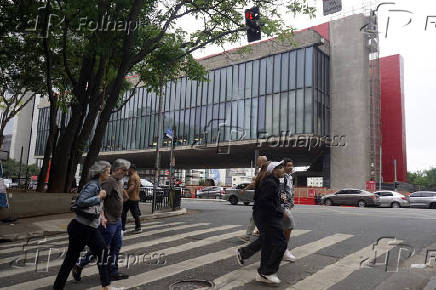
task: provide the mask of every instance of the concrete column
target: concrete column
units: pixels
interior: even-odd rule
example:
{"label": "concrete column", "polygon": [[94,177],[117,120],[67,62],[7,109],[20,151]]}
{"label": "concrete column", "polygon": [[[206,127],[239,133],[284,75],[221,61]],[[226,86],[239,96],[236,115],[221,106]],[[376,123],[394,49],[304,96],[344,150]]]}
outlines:
{"label": "concrete column", "polygon": [[370,173],[370,94],[369,71],[369,51],[367,47],[367,37],[359,30],[367,23],[365,15],[360,14],[351,16],[331,22],[330,27],[331,55],[330,53],[331,103],[331,137],[346,135],[346,146],[332,146],[331,151],[331,188],[338,189],[348,187],[365,189],[365,185]]}

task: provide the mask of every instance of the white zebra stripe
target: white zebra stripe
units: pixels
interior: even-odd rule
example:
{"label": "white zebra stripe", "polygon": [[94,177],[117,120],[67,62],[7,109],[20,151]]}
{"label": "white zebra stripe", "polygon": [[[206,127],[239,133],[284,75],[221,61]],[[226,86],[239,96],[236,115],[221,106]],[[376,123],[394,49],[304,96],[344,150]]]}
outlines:
{"label": "white zebra stripe", "polygon": [[[178,230],[182,230],[199,226],[210,225],[207,223],[199,223],[195,224],[192,224],[184,225],[162,229],[161,229],[150,231],[129,237],[131,239],[140,237],[153,236],[151,235],[167,232]],[[35,270],[35,265],[28,266],[11,270],[8,270],[0,272],[0,278],[31,272]],[[59,260],[50,263],[48,263],[48,268],[61,265],[63,261]]]}
{"label": "white zebra stripe", "polygon": [[[25,247],[19,247],[17,251],[12,251],[17,248],[13,248],[9,254],[16,254],[10,257],[0,259],[0,265],[9,263],[15,260],[22,255],[24,255],[25,250],[27,252],[31,250],[35,250],[35,251],[30,253],[26,254],[26,259],[34,259],[36,256],[36,251],[38,249],[43,250],[47,249],[47,252],[51,245],[57,248],[64,247],[68,246],[68,238],[60,242],[56,242],[48,244],[44,239],[38,240],[40,241],[40,245]],[[152,229],[168,226],[173,226],[183,224],[183,222],[174,222],[176,223],[165,224],[167,225],[161,224],[155,225],[142,227],[143,230],[147,230]],[[134,235],[123,236],[123,241],[125,241],[139,237],[136,234]],[[47,255],[39,255],[40,258]],[[132,229],[135,226],[131,226]]]}
{"label": "white zebra stripe", "polygon": [[[178,253],[207,245],[237,236],[243,234],[244,230],[233,232],[216,236],[212,236],[202,240],[183,244],[178,246],[160,250],[159,252],[165,253],[167,255]],[[138,244],[138,247],[132,247],[135,245],[131,245],[130,250],[149,247],[154,245],[181,239],[183,237],[194,236],[211,232],[219,231],[239,227],[236,225],[227,225],[224,226],[189,232],[179,235],[166,237]],[[7,289],[37,289],[43,287],[47,287],[53,284],[56,277],[54,275],[37,280],[29,281],[9,287]],[[98,273],[97,268],[95,267],[89,267],[89,269],[84,270],[82,273],[82,277],[94,275]],[[122,248],[123,254],[126,248]],[[128,263],[126,259],[124,267]],[[120,263],[119,267],[123,267]]]}
{"label": "white zebra stripe", "polygon": [[306,278],[287,288],[286,290],[304,289],[319,290],[327,289],[346,278],[355,271],[361,269],[361,263],[366,258],[371,258],[373,259],[386,253],[396,245],[394,244],[402,242],[398,240],[394,243],[386,243],[375,246],[374,244],[364,248],[341,259],[334,264],[329,265]]}
{"label": "white zebra stripe", "polygon": [[[248,265],[242,268],[229,273],[214,280],[217,289],[224,290],[232,289],[238,287],[240,287],[254,279],[256,275],[256,270],[259,266],[259,262]],[[321,239],[297,248],[292,250],[293,254],[298,258],[296,259],[301,259],[305,257],[315,253],[324,248],[326,248],[352,237],[352,235],[338,234],[328,236]],[[295,232],[291,235],[295,237]],[[284,263],[289,263],[287,262],[281,262]]]}

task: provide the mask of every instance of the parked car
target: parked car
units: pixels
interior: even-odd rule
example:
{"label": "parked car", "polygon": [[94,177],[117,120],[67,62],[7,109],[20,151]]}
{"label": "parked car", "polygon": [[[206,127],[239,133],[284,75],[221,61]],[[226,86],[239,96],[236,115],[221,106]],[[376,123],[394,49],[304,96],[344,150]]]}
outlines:
{"label": "parked car", "polygon": [[394,208],[405,207],[409,207],[409,201],[407,197],[400,193],[393,191],[384,190],[382,191],[377,191],[373,193],[377,195],[380,197],[380,206],[383,207],[390,207]]}
{"label": "parked car", "polygon": [[321,203],[328,206],[335,205],[346,205],[362,207],[372,206],[376,206],[380,205],[380,198],[379,196],[364,190],[356,189],[344,189],[340,190],[333,194],[326,195],[321,198]]}
{"label": "parked car", "polygon": [[197,191],[196,193],[196,197],[199,198],[208,198],[221,199],[225,192],[223,188],[224,187],[212,186],[208,186],[210,187],[205,187],[202,189]]}
{"label": "parked car", "polygon": [[[140,201],[143,202],[151,202],[153,199],[153,183],[146,179],[140,179],[141,184],[140,189]],[[156,197],[156,201],[158,202],[162,202],[163,200],[164,195],[164,191],[161,187],[157,187]],[[127,187],[127,183],[125,183],[126,188]]]}
{"label": "parked car", "polygon": [[181,190],[181,196],[187,198],[191,198],[192,196],[191,190],[188,188],[183,187],[179,187]]}
{"label": "parked car", "polygon": [[233,205],[239,204],[238,203],[238,202],[242,202],[246,205],[250,205],[250,202],[254,202],[254,190],[247,190],[243,193],[241,195],[241,190],[245,188],[250,183],[243,183],[238,185],[233,187],[234,188],[225,189],[225,193],[223,197],[224,199],[228,201]]}
{"label": "parked car", "polygon": [[436,209],[436,192],[428,191],[417,191],[419,192],[415,192],[410,195],[409,200],[410,207],[423,208],[431,208]]}

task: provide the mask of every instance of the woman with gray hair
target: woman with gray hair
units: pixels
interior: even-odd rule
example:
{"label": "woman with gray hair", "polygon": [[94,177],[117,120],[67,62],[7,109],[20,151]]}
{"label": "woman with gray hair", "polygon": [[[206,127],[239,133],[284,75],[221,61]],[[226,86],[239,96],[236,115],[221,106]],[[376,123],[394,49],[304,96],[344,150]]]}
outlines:
{"label": "woman with gray hair", "polygon": [[72,269],[84,248],[86,244],[98,259],[98,267],[102,289],[108,289],[108,285],[110,285],[111,279],[109,274],[107,261],[108,253],[105,242],[98,228],[100,222],[101,202],[106,196],[106,191],[101,189],[101,183],[107,180],[110,175],[111,163],[104,161],[97,161],[91,167],[89,171],[90,180],[82,189],[72,208],[76,213],[76,217],[70,223],[67,229],[69,237],[69,244],[65,259],[60,269],[54,284],[54,289],[64,289],[68,277]]}

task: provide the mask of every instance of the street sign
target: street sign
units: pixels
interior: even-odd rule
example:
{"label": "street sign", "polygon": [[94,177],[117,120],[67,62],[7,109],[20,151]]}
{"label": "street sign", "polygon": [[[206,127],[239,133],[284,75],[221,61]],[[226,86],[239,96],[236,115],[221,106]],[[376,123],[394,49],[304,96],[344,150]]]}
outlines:
{"label": "street sign", "polygon": [[316,190],[312,188],[313,189],[309,189],[308,193],[308,197],[315,197],[316,191]]}
{"label": "street sign", "polygon": [[167,128],[167,130],[165,132],[166,137],[170,139],[174,138],[173,137],[173,132],[171,128]]}
{"label": "street sign", "polygon": [[376,189],[376,181],[370,180],[366,182],[366,190],[369,191],[375,191]]}
{"label": "street sign", "polygon": [[341,0],[323,0],[323,14],[324,16],[338,12],[342,10],[342,5]]}

